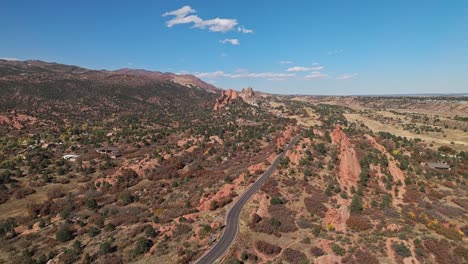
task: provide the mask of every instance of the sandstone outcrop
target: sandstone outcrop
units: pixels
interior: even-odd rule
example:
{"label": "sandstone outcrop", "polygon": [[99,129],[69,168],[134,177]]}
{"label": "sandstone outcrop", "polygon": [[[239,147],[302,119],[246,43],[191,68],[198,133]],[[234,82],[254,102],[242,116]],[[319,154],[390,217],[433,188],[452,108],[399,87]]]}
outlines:
{"label": "sandstone outcrop", "polygon": [[332,228],[336,230],[336,231],[345,232],[346,230],[346,222],[348,219],[350,215],[348,208],[348,206],[344,205],[342,205],[339,209],[331,208],[327,211],[324,221],[326,225],[327,228]]}
{"label": "sandstone outcrop", "polygon": [[233,103],[236,99],[240,98],[241,99],[246,103],[251,105],[258,106],[254,91],[251,87],[246,88],[248,89],[243,89],[240,93],[232,89],[225,90],[221,91],[221,95],[216,101],[214,108],[214,110],[218,110],[228,105]]}
{"label": "sandstone outcrop", "polygon": [[361,171],[360,165],[354,148],[348,137],[338,124],[330,135],[333,143],[339,146],[339,153],[338,157],[339,161],[339,174],[339,179],[340,185],[349,189],[353,186],[357,185]]}
{"label": "sandstone outcrop", "polygon": [[237,186],[234,184],[225,184],[216,194],[210,197],[202,197],[199,202],[199,207],[197,208],[201,211],[208,211],[212,209],[213,209],[212,206],[213,202],[220,202],[224,200],[228,200],[237,195],[234,190]]}

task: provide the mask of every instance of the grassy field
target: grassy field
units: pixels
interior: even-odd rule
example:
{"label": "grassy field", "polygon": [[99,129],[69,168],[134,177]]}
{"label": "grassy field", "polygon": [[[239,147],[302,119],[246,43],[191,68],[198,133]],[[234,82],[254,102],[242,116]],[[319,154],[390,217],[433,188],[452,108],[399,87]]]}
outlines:
{"label": "grassy field", "polygon": [[[390,124],[384,124],[380,122],[366,117],[360,114],[344,114],[348,121],[352,122],[356,122],[363,123],[373,131],[376,132],[381,132],[379,131],[388,132],[400,136],[410,138],[419,138],[428,144],[432,144],[434,149],[436,149],[441,146],[450,146],[454,149],[459,150],[468,150],[468,133],[459,130],[449,129],[444,129],[445,137],[440,133],[426,133],[417,134],[410,131],[406,130],[399,126]],[[394,114],[388,112],[384,115],[389,116]],[[455,144],[450,144],[453,142]]]}

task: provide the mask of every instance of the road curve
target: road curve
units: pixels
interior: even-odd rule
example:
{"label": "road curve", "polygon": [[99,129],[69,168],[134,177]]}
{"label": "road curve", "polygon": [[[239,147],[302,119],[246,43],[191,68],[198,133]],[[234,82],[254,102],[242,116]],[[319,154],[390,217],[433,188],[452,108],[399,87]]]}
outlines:
{"label": "road curve", "polygon": [[276,169],[280,161],[284,156],[287,150],[288,150],[297,142],[301,135],[298,135],[293,138],[282,153],[278,155],[268,169],[263,175],[259,177],[257,181],[250,186],[230,209],[226,214],[224,231],[221,237],[214,246],[195,262],[197,264],[211,264],[224,255],[236,238],[238,232],[240,212],[249,199],[259,190],[261,186]]}

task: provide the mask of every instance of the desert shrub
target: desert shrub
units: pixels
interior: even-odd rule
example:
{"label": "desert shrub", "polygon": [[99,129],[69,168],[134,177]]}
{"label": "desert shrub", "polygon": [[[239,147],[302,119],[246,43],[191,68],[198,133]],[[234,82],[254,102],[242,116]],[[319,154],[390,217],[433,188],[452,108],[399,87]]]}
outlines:
{"label": "desert shrub", "polygon": [[384,209],[385,208],[389,208],[391,204],[392,198],[389,194],[386,194],[382,196],[382,200],[380,204],[380,208]]}
{"label": "desert shrub", "polygon": [[87,232],[87,233],[90,237],[94,237],[100,234],[101,233],[100,229],[95,226],[94,226],[90,228],[89,228]]}
{"label": "desert shrub", "polygon": [[148,238],[149,237],[153,238],[157,236],[157,234],[155,230],[152,226],[147,226],[145,229],[145,234]]}
{"label": "desert shrub", "polygon": [[47,197],[50,199],[60,198],[66,195],[62,188],[58,187],[53,187],[47,191]]}
{"label": "desert shrub", "polygon": [[468,248],[461,246],[457,246],[453,251],[455,255],[459,257],[462,261],[462,263],[468,263]]}
{"label": "desert shrub", "polygon": [[177,224],[173,232],[173,236],[176,237],[178,237],[187,234],[189,234],[193,231],[192,230],[191,226],[184,224]]}
{"label": "desert shrub", "polygon": [[446,195],[443,194],[433,189],[430,189],[428,195],[428,197],[432,200],[439,200],[445,197]]}
{"label": "desert shrub", "polygon": [[396,254],[404,258],[409,257],[411,256],[411,252],[410,250],[405,244],[401,243],[393,243],[392,246],[393,250],[397,253]]}
{"label": "desert shrub", "polygon": [[261,190],[263,191],[272,197],[277,196],[281,196],[281,194],[279,191],[278,187],[278,182],[273,178],[268,178],[266,182],[262,185]]}
{"label": "desert shrub", "polygon": [[98,204],[96,200],[97,199],[88,199],[86,202],[86,206],[91,209],[93,209],[93,210],[98,208]]}
{"label": "desert shrub", "polygon": [[361,216],[353,214],[352,213],[346,222],[346,224],[351,230],[358,231],[364,231],[372,228],[373,226],[370,220],[366,217]]}
{"label": "desert shrub", "polygon": [[438,207],[438,209],[441,215],[443,215],[452,218],[463,216],[465,214],[465,210],[455,207],[448,205],[442,205]]}
{"label": "desert shrub", "polygon": [[101,264],[124,264],[122,257],[116,254],[107,254],[101,256],[94,262],[92,263]]}
{"label": "desert shrub", "polygon": [[450,252],[450,245],[448,241],[444,240],[426,239],[428,240],[424,240],[423,245],[425,249],[433,254],[434,254],[437,263],[444,264],[450,264],[457,263],[459,262],[457,258]]}
{"label": "desert shrub", "polygon": [[303,217],[300,217],[297,221],[297,226],[298,224],[299,228],[303,229],[307,229],[312,227],[312,225],[311,221]]}
{"label": "desert shrub", "polygon": [[35,190],[27,187],[26,188],[22,188],[17,190],[15,193],[15,198],[17,199],[21,199],[27,196],[36,192]]}
{"label": "desert shrub", "polygon": [[258,250],[262,253],[269,256],[275,256],[282,252],[282,248],[279,246],[277,246],[269,243],[265,241],[259,240],[257,241],[256,241],[255,245],[257,249]]}
{"label": "desert shrub", "polygon": [[302,263],[308,263],[307,260],[307,258],[305,254],[299,251],[289,248],[288,248],[283,251],[282,255],[284,259],[291,263],[297,264]]}
{"label": "desert shrub", "polygon": [[120,200],[122,201],[123,205],[127,205],[133,202],[134,202],[135,198],[129,191],[126,191],[120,195]]}
{"label": "desert shrub", "polygon": [[321,199],[318,200],[313,197],[306,197],[304,200],[304,204],[306,208],[307,211],[313,215],[316,215],[322,217],[322,218],[325,217],[325,216],[327,209],[325,205],[321,202]]}
{"label": "desert shrub", "polygon": [[468,210],[468,199],[458,198],[460,197],[452,199],[453,202],[461,207],[466,210]]}
{"label": "desert shrub", "polygon": [[56,240],[60,242],[65,242],[70,240],[73,239],[73,235],[70,229],[66,226],[60,226],[56,233]]}
{"label": "desert shrub", "polygon": [[232,257],[226,260],[226,262],[228,264],[243,264],[243,263],[240,259],[239,261],[236,257]]}
{"label": "desert shrub", "polygon": [[130,187],[136,185],[140,180],[140,179],[138,175],[134,170],[130,169],[127,169],[122,172],[122,173],[117,179],[117,181],[115,185],[114,185],[117,190],[121,190],[121,189]]}
{"label": "desert shrub", "polygon": [[378,264],[380,263],[378,259],[372,254],[369,252],[358,249],[353,254],[353,255],[347,258],[343,259],[343,264]]}
{"label": "desert shrub", "polygon": [[325,253],[321,248],[320,248],[316,246],[312,247],[310,251],[313,256],[318,257],[326,254]]}
{"label": "desert shrub", "polygon": [[153,242],[150,240],[143,237],[140,237],[137,241],[135,245],[134,253],[137,255],[140,255],[145,253],[149,251],[149,249],[153,246]]}
{"label": "desert shrub", "polygon": [[272,205],[284,204],[284,202],[282,198],[280,197],[274,196],[276,197],[271,198],[270,203]]}
{"label": "desert shrub", "polygon": [[340,256],[343,256],[346,252],[346,250],[342,247],[339,245],[335,243],[333,243],[331,247],[332,251],[336,254]]}
{"label": "desert shrub", "polygon": [[413,188],[409,189],[408,189],[405,194],[403,200],[404,198],[404,202],[411,203],[419,203],[421,200],[422,195],[421,194],[417,189]]}
{"label": "desert shrub", "polygon": [[454,229],[446,227],[440,224],[433,224],[429,227],[432,229],[437,233],[451,240],[460,241],[464,238]]}
{"label": "desert shrub", "polygon": [[102,243],[99,248],[99,253],[103,255],[108,254],[113,252],[113,248],[111,243],[107,241],[106,241]]}
{"label": "desert shrub", "polygon": [[254,229],[256,225],[262,221],[262,216],[261,218],[258,214],[254,213],[251,217],[249,224],[249,227],[252,229]]}
{"label": "desert shrub", "polygon": [[271,216],[275,221],[270,220],[270,224],[274,227],[280,232],[288,233],[289,232],[293,232],[297,230],[299,230],[298,229],[295,223],[295,213],[283,205],[271,205],[267,208]]}
{"label": "desert shrub", "polygon": [[13,218],[9,218],[0,222],[0,236],[3,236],[14,229],[17,225],[14,219]]}

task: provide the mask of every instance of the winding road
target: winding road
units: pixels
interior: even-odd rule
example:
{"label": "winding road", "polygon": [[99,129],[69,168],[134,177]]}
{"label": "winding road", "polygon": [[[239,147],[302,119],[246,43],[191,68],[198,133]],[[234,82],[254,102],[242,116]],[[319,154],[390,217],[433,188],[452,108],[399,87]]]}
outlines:
{"label": "winding road", "polygon": [[211,264],[224,255],[236,238],[238,232],[240,212],[244,206],[249,200],[260,188],[262,184],[266,181],[268,177],[272,175],[281,160],[285,155],[285,153],[300,139],[300,134],[293,138],[282,153],[276,157],[276,158],[265,173],[259,177],[257,181],[250,186],[230,209],[226,214],[224,231],[221,237],[214,246],[195,262],[197,264]]}

